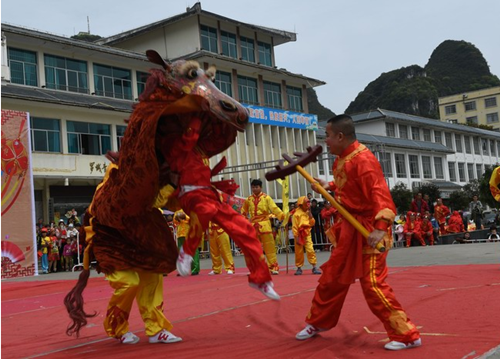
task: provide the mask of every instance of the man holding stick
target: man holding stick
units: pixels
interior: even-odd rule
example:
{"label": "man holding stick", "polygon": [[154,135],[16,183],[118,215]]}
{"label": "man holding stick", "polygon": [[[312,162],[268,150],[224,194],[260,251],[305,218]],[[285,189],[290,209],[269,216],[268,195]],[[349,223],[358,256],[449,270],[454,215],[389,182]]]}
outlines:
{"label": "man holding stick", "polygon": [[334,225],[332,233],[337,245],[330,258],[321,268],[323,272],[314,296],[311,308],[306,318],[306,327],[295,336],[300,340],[308,339],[322,331],[329,330],[337,325],[343,304],[350,286],[358,278],[368,305],[373,313],[382,321],[391,341],[384,346],[389,350],[398,350],[421,346],[420,334],[396,299],[391,287],[385,281],[387,274],[386,257],[388,252],[380,252],[376,248],[381,248],[380,243],[389,249],[392,241],[391,227],[395,217],[396,208],[392,200],[379,163],[373,154],[363,145],[357,141],[352,118],[346,115],[339,115],[330,119],[326,127],[326,143],[331,153],[337,156],[333,168],[335,182],[327,182],[318,178],[312,188],[319,193],[317,186],[335,192],[336,200],[370,232],[366,239],[344,217],[339,216]]}

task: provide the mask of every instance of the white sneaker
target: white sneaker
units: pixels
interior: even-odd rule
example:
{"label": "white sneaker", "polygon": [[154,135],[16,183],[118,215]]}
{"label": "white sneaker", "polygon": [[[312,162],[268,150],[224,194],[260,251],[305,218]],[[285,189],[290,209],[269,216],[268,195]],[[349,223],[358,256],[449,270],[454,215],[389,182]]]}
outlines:
{"label": "white sneaker", "polygon": [[249,286],[260,291],[261,292],[270,299],[278,301],[280,300],[280,296],[278,294],[273,288],[274,284],[270,281],[261,284],[251,283],[249,283]]}
{"label": "white sneaker", "polygon": [[163,330],[156,334],[156,335],[149,337],[149,343],[173,343],[182,341],[182,338],[176,336],[165,329],[163,329]]}
{"label": "white sneaker", "polygon": [[123,344],[135,344],[139,342],[140,338],[131,332],[127,332],[120,338],[120,342]]}
{"label": "white sneaker", "polygon": [[394,341],[392,341],[388,343],[384,346],[386,350],[391,350],[395,351],[417,347],[422,346],[421,337],[413,342],[406,344],[402,342]]}
{"label": "white sneaker", "polygon": [[228,270],[227,273],[228,275],[232,275],[235,273],[231,270]]}
{"label": "white sneaker", "polygon": [[176,267],[179,274],[184,277],[190,275],[191,273],[191,264],[193,260],[193,257],[187,254],[185,254],[183,248],[181,247],[176,263]]}
{"label": "white sneaker", "polygon": [[217,275],[221,273],[217,273],[212,270],[212,271],[207,274],[210,275]]}
{"label": "white sneaker", "polygon": [[325,331],[324,329],[320,329],[315,327],[315,326],[308,324],[307,324],[305,328],[296,335],[296,339],[299,340],[305,340],[310,338],[314,336],[320,332]]}

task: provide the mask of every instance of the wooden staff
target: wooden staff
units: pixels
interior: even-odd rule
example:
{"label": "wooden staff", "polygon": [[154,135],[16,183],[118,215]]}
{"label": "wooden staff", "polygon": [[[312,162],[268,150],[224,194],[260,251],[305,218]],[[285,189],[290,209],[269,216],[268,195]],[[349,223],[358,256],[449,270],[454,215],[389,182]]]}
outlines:
{"label": "wooden staff", "polygon": [[[284,160],[280,160],[275,170],[266,173],[265,177],[269,181],[285,177],[298,171],[306,180],[312,184],[314,184],[317,189],[338,211],[352,226],[366,238],[368,238],[370,232],[354,217],[340,204],[336,201],[334,197],[329,194],[303,167],[312,162],[316,162],[318,154],[322,153],[322,148],[319,144],[313,147],[307,147],[307,153],[294,152],[294,154],[298,159],[293,159],[286,154],[281,155],[288,163],[288,165],[284,165]],[[384,253],[386,249],[381,241],[376,245],[376,249]]]}

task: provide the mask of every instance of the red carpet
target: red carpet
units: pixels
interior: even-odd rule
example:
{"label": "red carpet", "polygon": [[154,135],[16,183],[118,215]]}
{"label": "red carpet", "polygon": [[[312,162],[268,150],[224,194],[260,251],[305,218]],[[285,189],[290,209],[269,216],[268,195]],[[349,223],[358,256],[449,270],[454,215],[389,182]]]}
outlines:
{"label": "red carpet", "polygon": [[387,339],[381,324],[368,309],[358,284],[353,285],[348,295],[338,327],[305,342],[296,341],[294,336],[303,326],[318,277],[307,271],[300,277],[282,273],[275,277],[275,287],[282,296],[281,302],[272,302],[247,286],[247,278],[241,268],[236,276],[207,276],[205,271],[198,277],[181,278],[174,275],[165,278],[165,314],[174,324],[173,332],[184,339],[182,343],[150,345],[147,341],[140,316],[135,305],[130,318],[130,329],[142,338],[140,343],[131,346],[121,345],[116,340],[105,337],[102,322],[111,290],[107,282],[101,278],[92,278],[84,293],[87,311],[98,311],[99,315],[91,320],[78,339],[65,336],[65,329],[69,321],[62,303],[63,298],[73,285],[75,281],[2,282],[2,358],[51,357],[92,358],[136,358],[152,354],[177,358],[213,357],[260,358],[361,358],[371,353],[376,358],[474,358],[500,345],[498,299],[500,295],[500,266],[496,265],[443,266],[391,268],[389,281],[408,314],[421,329],[423,347],[394,353],[384,350],[383,345]]}

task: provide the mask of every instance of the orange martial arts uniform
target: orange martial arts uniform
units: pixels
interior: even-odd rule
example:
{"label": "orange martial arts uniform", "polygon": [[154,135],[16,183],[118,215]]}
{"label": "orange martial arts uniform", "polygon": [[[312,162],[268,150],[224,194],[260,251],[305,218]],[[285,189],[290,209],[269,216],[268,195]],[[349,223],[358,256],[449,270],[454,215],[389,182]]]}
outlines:
{"label": "orange martial arts uniform", "polygon": [[454,211],[450,218],[449,217],[448,223],[447,232],[452,233],[458,233],[465,232],[465,228],[463,222],[462,217],[458,211]]}
{"label": "orange martial arts uniform", "polygon": [[438,204],[434,206],[434,216],[438,223],[440,228],[440,235],[445,235],[446,233],[445,224],[446,226],[446,218],[449,214],[450,216],[450,211],[448,207],[443,204]]}
{"label": "orange martial arts uniform", "polygon": [[[388,251],[382,253],[368,245],[366,240],[348,221],[339,216],[334,225],[333,230],[337,244],[329,259],[321,268],[323,272],[314,296],[311,307],[305,322],[323,330],[331,329],[337,325],[343,304],[351,284],[358,278],[366,300],[371,310],[383,324],[391,340],[400,342],[409,343],[418,339],[420,335],[416,327],[410,320],[400,304],[396,299],[393,290],[385,281],[388,273],[386,262]],[[333,168],[335,183],[330,182],[330,190],[334,191],[336,199],[370,232],[376,229],[388,231],[383,240],[386,248],[391,248],[392,242],[391,227],[395,217],[396,209],[379,163],[373,154],[363,145],[356,141],[345,149],[341,155],[336,158]]]}
{"label": "orange martial arts uniform", "polygon": [[209,226],[209,238],[210,254],[212,261],[212,266],[213,274],[220,274],[222,269],[222,259],[224,262],[224,267],[227,273],[231,273],[230,272],[234,273],[235,270],[233,258],[231,251],[231,249],[229,237],[225,231],[216,224],[211,222]]}
{"label": "orange martial arts uniform", "polygon": [[425,244],[425,239],[427,239],[429,243],[430,246],[434,245],[434,237],[433,232],[434,234],[434,229],[431,222],[429,220],[427,216],[424,216],[419,226],[419,234]]}
{"label": "orange martial arts uniform", "polygon": [[250,220],[256,232],[257,236],[261,242],[265,253],[270,271],[274,274],[279,274],[279,266],[276,253],[276,244],[273,236],[271,223],[270,220],[270,215],[273,214],[281,221],[284,219],[285,215],[274,202],[271,197],[262,192],[257,196],[253,194],[246,199],[242,207],[241,213],[244,216],[250,215]]}
{"label": "orange martial arts uniform", "polygon": [[304,250],[306,250],[308,262],[314,267],[317,265],[317,260],[311,237],[311,228],[313,228],[315,224],[315,219],[309,217],[309,213],[303,209],[304,202],[308,201],[306,196],[301,196],[297,202],[297,208],[292,218],[292,226],[295,242],[295,262],[297,268],[301,268],[304,264]]}
{"label": "orange martial arts uniform", "polygon": [[407,220],[404,226],[403,233],[406,240],[406,247],[411,247],[411,240],[414,238],[418,240],[422,246],[426,246],[425,242],[421,236],[420,227],[421,221],[415,218],[417,214],[414,212],[407,212]]}

